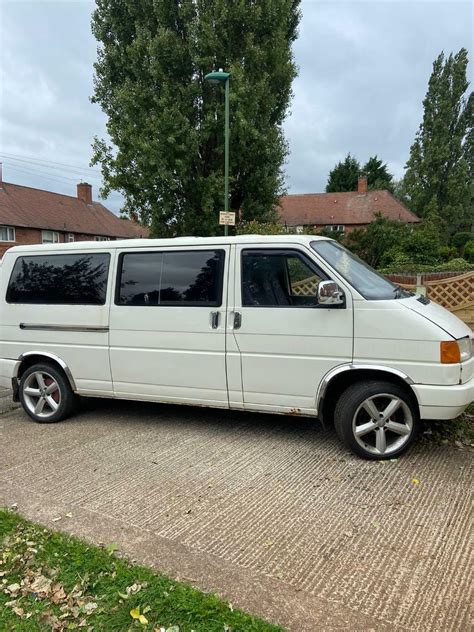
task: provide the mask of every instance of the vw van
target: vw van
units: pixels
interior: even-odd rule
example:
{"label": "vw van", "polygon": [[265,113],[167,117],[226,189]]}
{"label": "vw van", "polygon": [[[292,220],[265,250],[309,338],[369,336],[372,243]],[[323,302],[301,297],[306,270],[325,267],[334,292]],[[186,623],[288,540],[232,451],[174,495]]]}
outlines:
{"label": "vw van", "polygon": [[0,386],[10,387],[28,415],[38,423],[57,422],[73,414],[79,396],[151,401],[313,417],[333,423],[338,435],[350,450],[367,459],[397,458],[413,441],[423,419],[450,420],[461,414],[474,398],[473,331],[454,315],[424,297],[411,294],[384,278],[333,239],[304,235],[254,236],[150,239],[11,247],[3,258],[0,285]]}

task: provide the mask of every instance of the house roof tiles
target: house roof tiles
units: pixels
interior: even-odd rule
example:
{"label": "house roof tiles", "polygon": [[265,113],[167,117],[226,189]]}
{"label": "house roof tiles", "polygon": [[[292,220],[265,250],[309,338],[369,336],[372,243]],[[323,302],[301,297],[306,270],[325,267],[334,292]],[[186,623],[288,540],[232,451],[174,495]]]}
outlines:
{"label": "house roof tiles", "polygon": [[126,219],[121,219],[97,201],[87,204],[79,198],[14,184],[2,182],[0,190],[0,223],[4,225],[52,230],[120,238],[147,237],[149,232],[147,228]]}
{"label": "house roof tiles", "polygon": [[389,219],[409,223],[420,222],[419,218],[389,192],[385,190],[376,190],[365,193],[353,192],[303,194],[288,195],[281,197],[279,209],[281,220],[290,226],[303,225],[365,225],[373,221],[375,214],[380,213]]}

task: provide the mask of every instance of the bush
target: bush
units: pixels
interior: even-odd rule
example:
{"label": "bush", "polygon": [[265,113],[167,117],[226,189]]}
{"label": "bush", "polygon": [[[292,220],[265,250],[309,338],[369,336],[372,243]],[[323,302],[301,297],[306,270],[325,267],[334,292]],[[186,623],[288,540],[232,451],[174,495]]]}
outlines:
{"label": "bush", "polygon": [[402,264],[392,264],[377,270],[383,274],[390,274],[405,273],[409,274],[439,272],[461,272],[474,271],[474,263],[470,263],[464,259],[456,258],[446,263],[435,265],[418,264],[414,262],[406,262]]}
{"label": "bush", "polygon": [[460,258],[464,256],[465,247],[469,241],[471,241],[474,237],[473,233],[465,231],[466,232],[459,232],[453,235],[452,240],[451,240],[454,247],[458,249],[459,254]]}
{"label": "bush", "polygon": [[256,220],[254,220],[247,222],[242,222],[236,226],[236,235],[252,234],[269,235],[284,234],[288,232],[283,225],[278,223],[268,223],[260,222]]}
{"label": "bush", "polygon": [[473,263],[474,263],[474,240],[470,240],[465,246],[464,251],[464,257],[468,262]]}
{"label": "bush", "polygon": [[444,262],[450,261],[452,259],[457,257],[458,253],[457,249],[453,246],[442,246],[439,250],[439,255],[440,259]]}

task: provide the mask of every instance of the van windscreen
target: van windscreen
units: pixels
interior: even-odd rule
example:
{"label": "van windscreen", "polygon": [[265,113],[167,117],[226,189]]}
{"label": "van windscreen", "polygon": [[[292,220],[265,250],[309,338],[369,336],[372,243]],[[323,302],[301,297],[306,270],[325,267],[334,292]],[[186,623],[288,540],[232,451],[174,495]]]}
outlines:
{"label": "van windscreen", "polygon": [[336,241],[329,240],[311,241],[311,247],[365,298],[369,300],[382,300],[404,298],[411,295],[410,294],[377,272],[362,260]]}
{"label": "van windscreen", "polygon": [[9,282],[6,297],[7,303],[48,304],[81,305],[103,305],[106,299],[107,281],[110,257],[108,253],[77,253],[68,254],[21,256],[17,258]]}

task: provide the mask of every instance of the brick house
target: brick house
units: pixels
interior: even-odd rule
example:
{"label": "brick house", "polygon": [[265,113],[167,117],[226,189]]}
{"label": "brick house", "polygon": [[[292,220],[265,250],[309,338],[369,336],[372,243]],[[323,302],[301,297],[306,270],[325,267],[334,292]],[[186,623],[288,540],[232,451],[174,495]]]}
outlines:
{"label": "brick house", "polygon": [[351,192],[300,194],[281,196],[279,209],[280,219],[288,228],[303,233],[306,227],[326,228],[332,231],[349,232],[357,228],[363,228],[372,222],[376,213],[380,213],[389,219],[407,223],[416,223],[421,220],[387,190],[368,191],[367,177],[360,177],[358,183],[358,190]]}
{"label": "brick house", "polygon": [[92,200],[92,185],[80,182],[77,186],[77,196],[75,197],[0,181],[0,258],[10,246],[43,243],[57,243],[92,240],[96,241],[148,237],[149,232],[147,228],[127,219],[121,219],[101,204]]}

